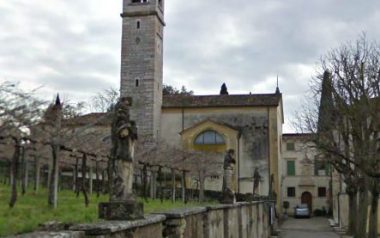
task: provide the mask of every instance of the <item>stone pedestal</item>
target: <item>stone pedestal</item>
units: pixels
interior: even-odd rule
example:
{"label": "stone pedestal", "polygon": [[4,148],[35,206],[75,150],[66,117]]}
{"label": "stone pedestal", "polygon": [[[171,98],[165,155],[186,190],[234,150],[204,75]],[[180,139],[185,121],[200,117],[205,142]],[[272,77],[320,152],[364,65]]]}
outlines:
{"label": "stone pedestal", "polygon": [[233,171],[232,167],[229,167],[224,170],[224,180],[223,193],[223,197],[221,203],[226,204],[232,204],[236,202],[235,194],[232,188],[232,179]]}
{"label": "stone pedestal", "polygon": [[112,201],[114,202],[100,203],[99,204],[99,218],[107,220],[132,220],[143,219],[144,217],[143,207],[143,203],[135,201]]}

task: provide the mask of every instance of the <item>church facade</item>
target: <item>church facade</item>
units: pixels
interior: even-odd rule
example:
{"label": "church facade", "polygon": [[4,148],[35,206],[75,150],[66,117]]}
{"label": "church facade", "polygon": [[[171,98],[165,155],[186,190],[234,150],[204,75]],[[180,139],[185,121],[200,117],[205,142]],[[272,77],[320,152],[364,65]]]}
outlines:
{"label": "church facade", "polygon": [[[278,163],[281,156],[282,127],[284,120],[283,116],[282,95],[278,89],[272,94],[222,95],[179,95],[163,96],[163,47],[165,22],[164,17],[165,0],[124,0],[122,17],[123,21],[121,69],[121,97],[132,97],[131,118],[136,122],[140,138],[148,143],[160,140],[170,145],[192,150],[206,151],[223,153],[231,149],[235,150],[236,162],[234,174],[234,186],[237,193],[253,193],[253,176],[256,169],[260,175],[260,181],[256,193],[262,195],[267,195],[272,192],[276,192],[278,201],[280,201],[279,167]],[[221,190],[221,180],[206,189]]]}

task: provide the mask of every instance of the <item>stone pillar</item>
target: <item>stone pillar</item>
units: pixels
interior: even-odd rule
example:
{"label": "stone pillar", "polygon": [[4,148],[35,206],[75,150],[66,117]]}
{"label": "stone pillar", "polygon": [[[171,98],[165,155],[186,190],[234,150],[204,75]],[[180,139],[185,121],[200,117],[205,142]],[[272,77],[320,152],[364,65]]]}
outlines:
{"label": "stone pillar", "polygon": [[234,156],[234,150],[231,149],[227,151],[224,161],[224,166],[223,187],[223,196],[222,203],[228,204],[232,204],[236,202],[235,193],[233,189],[233,174],[235,161]]}

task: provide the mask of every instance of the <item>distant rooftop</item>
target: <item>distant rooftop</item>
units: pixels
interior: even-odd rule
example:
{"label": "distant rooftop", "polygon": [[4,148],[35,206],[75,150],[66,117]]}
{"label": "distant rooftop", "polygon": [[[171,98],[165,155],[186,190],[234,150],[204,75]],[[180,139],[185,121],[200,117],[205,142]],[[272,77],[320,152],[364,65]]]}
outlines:
{"label": "distant rooftop", "polygon": [[261,106],[277,106],[280,104],[281,94],[259,94],[237,95],[187,95],[167,95],[163,97],[163,108],[192,108],[215,107],[238,107]]}
{"label": "distant rooftop", "polygon": [[82,126],[91,124],[98,125],[102,125],[107,126],[111,125],[111,119],[109,114],[105,113],[91,113],[87,114],[72,118],[64,120],[63,121],[63,125],[66,126]]}

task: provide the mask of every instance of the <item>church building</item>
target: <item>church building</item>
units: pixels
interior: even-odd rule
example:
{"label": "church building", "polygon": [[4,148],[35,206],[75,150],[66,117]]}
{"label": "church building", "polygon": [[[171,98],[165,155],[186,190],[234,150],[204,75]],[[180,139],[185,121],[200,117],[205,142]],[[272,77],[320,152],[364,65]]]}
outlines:
{"label": "church building", "polygon": [[[210,151],[224,153],[232,148],[235,152],[236,162],[234,174],[234,183],[235,191],[242,194],[253,193],[253,177],[255,170],[259,172],[261,179],[256,193],[260,195],[267,195],[272,192],[276,193],[279,202],[280,196],[279,169],[278,162],[281,156],[282,127],[284,120],[282,102],[282,95],[278,88],[273,94],[219,95],[173,95],[163,96],[163,48],[165,20],[165,0],[124,0],[123,5],[122,22],[121,93],[122,97],[132,97],[131,118],[137,125],[139,137],[146,141],[152,141],[161,140],[170,145],[177,146],[190,150]],[[210,187],[205,189],[221,190],[221,178],[219,187]]]}

